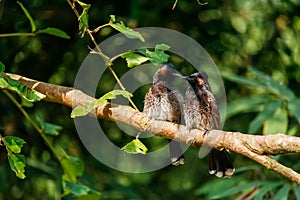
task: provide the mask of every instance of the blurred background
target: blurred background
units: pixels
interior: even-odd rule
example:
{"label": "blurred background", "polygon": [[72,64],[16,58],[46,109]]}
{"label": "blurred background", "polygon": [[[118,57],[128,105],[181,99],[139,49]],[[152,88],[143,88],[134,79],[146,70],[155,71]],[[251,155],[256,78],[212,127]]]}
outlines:
{"label": "blurred background", "polygon": [[[255,134],[274,134],[280,132],[291,135],[299,136],[300,108],[299,100],[300,94],[299,86],[300,80],[300,0],[243,1],[237,0],[209,0],[207,5],[200,5],[196,1],[178,0],[176,7],[172,10],[174,1],[156,1],[134,0],[123,2],[112,0],[110,1],[86,1],[93,4],[89,12],[91,29],[108,22],[112,14],[131,28],[144,27],[162,27],[176,30],[189,36],[201,44],[212,57],[223,77],[227,95],[227,114],[224,130]],[[32,108],[25,109],[32,115],[40,115],[48,122],[62,126],[61,135],[53,139],[56,145],[60,145],[71,155],[81,158],[85,164],[85,172],[81,179],[85,184],[101,192],[103,199],[220,199],[224,198],[235,199],[277,199],[293,199],[300,198],[299,187],[241,155],[229,154],[236,167],[236,175],[230,179],[218,179],[208,174],[208,158],[198,159],[198,149],[190,148],[186,153],[186,162],[184,166],[176,167],[170,166],[154,172],[142,174],[123,173],[105,166],[91,156],[82,145],[70,116],[71,109],[62,105],[40,101]],[[38,28],[55,27],[65,31],[71,38],[63,39],[47,35],[41,35],[34,37],[0,37],[0,61],[6,65],[6,72],[14,73],[37,80],[65,86],[72,86],[78,69],[89,52],[88,45],[94,47],[88,36],[81,38],[78,32],[78,21],[67,3],[60,0],[47,1],[43,0],[22,1],[34,19]],[[26,157],[26,180],[18,179],[9,168],[5,148],[0,146],[0,199],[59,199],[61,191],[61,171],[58,163],[41,138],[4,94],[0,91],[0,129],[2,134],[19,136],[27,142],[23,150]],[[15,0],[5,1],[0,1],[0,33],[31,32],[28,20]],[[121,147],[132,139],[111,122],[100,121],[101,125],[107,129],[108,138]],[[288,154],[273,158],[296,171],[300,171],[300,155]],[[108,70],[102,78],[106,84],[101,84],[97,97],[113,89],[115,82]],[[182,59],[172,57],[171,60],[179,71],[185,74],[193,73],[193,69]],[[137,90],[133,99],[139,109],[142,109],[144,96],[150,84]],[[95,37],[98,43],[118,32],[108,27],[101,30]],[[118,58],[113,67],[120,76],[128,70],[124,60]],[[156,138],[143,141],[150,149],[166,143],[165,139]],[[268,184],[269,188],[259,197],[258,192]]]}

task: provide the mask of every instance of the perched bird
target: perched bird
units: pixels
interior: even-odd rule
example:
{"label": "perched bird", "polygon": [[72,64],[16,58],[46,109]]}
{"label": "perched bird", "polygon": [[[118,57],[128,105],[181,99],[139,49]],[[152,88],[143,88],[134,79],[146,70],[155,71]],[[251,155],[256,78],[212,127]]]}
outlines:
{"label": "perched bird", "polygon": [[[198,72],[184,77],[190,84],[186,91],[183,106],[185,122],[188,129],[197,129],[205,131],[208,131],[212,129],[220,129],[220,118],[218,109],[215,98],[211,91],[210,87],[207,80],[208,78],[205,72]],[[221,151],[213,149],[209,153],[209,173],[214,174],[218,177],[231,177],[235,170],[231,162],[228,158],[224,149]]]}
{"label": "perched bird", "polygon": [[[182,103],[182,97],[177,90],[174,89],[172,82],[174,81],[176,74],[179,74],[174,68],[172,64],[168,63],[161,66],[156,72],[153,77],[153,84],[147,93],[145,97],[144,104],[144,108],[143,112],[149,117],[153,118],[157,120],[167,121],[180,124],[181,119],[181,111],[180,107]],[[177,166],[184,163],[184,158],[181,147],[180,148],[180,143],[173,141],[169,142],[170,158],[172,165]]]}

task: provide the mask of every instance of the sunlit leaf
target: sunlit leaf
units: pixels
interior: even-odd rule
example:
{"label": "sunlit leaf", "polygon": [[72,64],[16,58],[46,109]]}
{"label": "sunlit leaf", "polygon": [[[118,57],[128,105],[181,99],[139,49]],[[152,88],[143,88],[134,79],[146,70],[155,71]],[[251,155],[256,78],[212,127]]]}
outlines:
{"label": "sunlit leaf", "polygon": [[75,199],[88,200],[94,200],[100,199],[101,195],[101,193],[95,190],[94,190],[87,186],[82,184],[83,183],[66,182],[64,189],[66,191],[67,191],[77,198]]}
{"label": "sunlit leaf", "polygon": [[4,72],[5,70],[5,66],[0,60],[0,72]]}
{"label": "sunlit leaf", "polygon": [[21,99],[21,102],[22,106],[27,107],[33,107],[34,104],[32,102],[28,101],[24,98],[21,96],[20,95]]}
{"label": "sunlit leaf", "polygon": [[274,102],[270,102],[269,104],[265,105],[264,109],[251,121],[248,132],[250,133],[254,133],[261,128],[265,121],[274,115],[274,114],[278,107],[279,108],[282,102],[281,101],[278,101]]}
{"label": "sunlit leaf", "polygon": [[148,150],[146,146],[138,139],[135,139],[125,145],[121,150],[122,150],[128,153],[135,154],[146,154],[146,153]]}
{"label": "sunlit leaf", "polygon": [[16,92],[25,99],[30,102],[34,102],[39,101],[44,98],[46,97],[46,96],[26,86],[22,84],[18,81],[10,78],[9,76],[0,74],[0,88],[5,89],[11,90]]}
{"label": "sunlit leaf", "polygon": [[273,198],[271,199],[274,200],[288,200],[288,198],[289,190],[291,189],[289,185],[286,184],[284,185],[279,189],[276,192]]}
{"label": "sunlit leaf", "polygon": [[3,141],[5,145],[7,150],[12,152],[15,153],[20,153],[21,151],[21,149],[26,142],[22,139],[18,137],[14,136],[7,136],[3,138]]}
{"label": "sunlit leaf", "polygon": [[86,4],[80,1],[77,1],[77,2],[82,8],[83,9],[82,12],[79,17],[79,33],[81,37],[83,37],[86,30],[87,28],[88,30],[89,24],[88,22],[89,18],[88,11],[91,6],[90,4]]}
{"label": "sunlit leaf", "polygon": [[47,27],[49,28],[43,29],[36,31],[36,34],[47,34],[62,38],[66,39],[70,39],[70,36],[69,36],[63,31],[57,28]]}
{"label": "sunlit leaf", "polygon": [[252,97],[243,98],[230,102],[227,106],[227,110],[226,117],[229,118],[237,114],[241,113],[254,112],[259,110],[260,106],[261,105],[266,102],[270,101],[269,97],[265,96],[254,96]]}
{"label": "sunlit leaf", "polygon": [[110,19],[111,23],[114,23],[116,20],[115,15],[110,15]]}
{"label": "sunlit leaf", "polygon": [[71,156],[67,155],[67,153],[61,148],[57,148],[56,151],[60,158],[59,158],[63,168],[64,172],[63,178],[65,182],[66,181],[75,182],[77,177],[79,177],[83,174],[84,170],[84,164],[82,160],[76,157]]}
{"label": "sunlit leaf", "polygon": [[25,159],[24,155],[19,154],[15,154],[12,153],[8,154],[8,158],[11,169],[13,170],[18,178],[24,179],[26,177],[24,173],[25,173]]}
{"label": "sunlit leaf", "polygon": [[130,68],[141,65],[143,63],[149,60],[150,58],[145,57],[141,55],[137,54],[133,52],[128,52],[124,54],[123,53],[121,57],[125,59],[127,63],[127,66]]}
{"label": "sunlit leaf", "polygon": [[62,126],[61,126],[54,124],[49,123],[44,121],[43,119],[38,116],[37,119],[37,120],[39,123],[45,134],[56,136],[59,135],[59,131],[62,130]]}
{"label": "sunlit leaf", "polygon": [[166,63],[168,61],[169,57],[169,55],[164,52],[166,50],[170,48],[171,47],[165,44],[158,44],[157,46],[156,44],[154,51],[152,51],[144,47],[139,48],[138,51],[140,53],[146,57],[150,59],[150,62],[156,65],[160,65]]}
{"label": "sunlit leaf", "polygon": [[3,76],[0,75],[0,88],[4,89],[9,87],[8,83],[7,82],[3,77]]}
{"label": "sunlit leaf", "polygon": [[286,133],[288,128],[288,113],[286,109],[282,107],[278,107],[273,116],[267,119],[264,123],[263,134],[271,134],[282,133]]}
{"label": "sunlit leaf", "polygon": [[20,6],[28,20],[29,20],[31,27],[31,32],[35,32],[36,28],[35,22],[34,21],[27,9],[25,8],[21,2],[17,1],[17,2]]}
{"label": "sunlit leaf", "polygon": [[94,105],[98,106],[104,103],[109,99],[113,99],[117,97],[118,95],[122,95],[123,97],[128,98],[132,97],[132,94],[129,92],[125,90],[115,90],[111,91],[105,94],[100,98],[96,100],[96,104]]}
{"label": "sunlit leaf", "polygon": [[128,27],[126,27],[122,21],[118,23],[115,23],[115,17],[114,15],[110,15],[111,19],[109,24],[110,26],[123,34],[127,37],[131,39],[138,39],[142,41],[143,42],[145,42],[145,40],[141,34],[139,32],[135,31],[132,29]]}
{"label": "sunlit leaf", "polygon": [[121,95],[125,97],[125,98],[129,98],[133,95],[130,92],[122,90],[114,90],[107,93],[100,98],[91,103],[88,103],[84,106],[79,106],[75,107],[72,111],[71,116],[73,118],[86,115],[91,112],[94,107],[99,106],[104,103],[107,102],[108,99],[113,99],[117,97],[115,96]]}
{"label": "sunlit leaf", "polygon": [[89,9],[91,6],[91,4],[87,4],[81,1],[77,0],[75,1],[84,9]]}
{"label": "sunlit leaf", "polygon": [[84,106],[78,105],[80,106],[76,106],[72,111],[71,114],[71,118],[79,117],[80,116],[84,116],[91,112],[93,108],[93,106],[91,105]]}
{"label": "sunlit leaf", "polygon": [[170,49],[170,46],[162,43],[163,44],[158,44],[155,46],[155,50],[157,51],[161,51],[162,52],[166,50]]}
{"label": "sunlit leaf", "polygon": [[159,44],[155,46],[155,48],[154,52],[151,56],[150,61],[155,64],[163,64],[167,62],[169,58],[169,55],[164,52],[164,51],[169,49],[171,47],[165,44]]}

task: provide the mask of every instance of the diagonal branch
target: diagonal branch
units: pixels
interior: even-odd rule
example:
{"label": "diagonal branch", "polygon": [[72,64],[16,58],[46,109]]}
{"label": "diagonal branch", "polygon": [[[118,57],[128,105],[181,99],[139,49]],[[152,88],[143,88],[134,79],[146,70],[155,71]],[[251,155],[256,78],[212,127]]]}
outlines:
{"label": "diagonal branch", "polygon": [[[149,133],[158,136],[171,139],[198,147],[204,143],[216,149],[222,149],[224,148],[231,152],[237,153],[245,156],[257,162],[267,168],[299,184],[300,184],[300,174],[289,168],[279,163],[267,155],[275,155],[287,153],[300,153],[300,137],[289,136],[284,134],[266,135],[268,136],[244,134],[237,132],[228,132],[220,130],[211,130],[207,135],[202,131],[196,129],[189,131],[185,126],[163,121],[159,121],[148,118],[142,113],[128,106],[118,105],[114,105],[110,103],[105,103],[102,105],[95,108],[91,114],[102,119],[120,122],[130,126],[140,131]],[[69,87],[65,87],[41,82],[17,75],[13,74],[7,74],[12,78],[19,81],[23,84],[37,91],[46,95],[46,101],[54,102],[65,105],[69,107],[73,107],[94,101],[94,98],[89,96],[78,90]]]}

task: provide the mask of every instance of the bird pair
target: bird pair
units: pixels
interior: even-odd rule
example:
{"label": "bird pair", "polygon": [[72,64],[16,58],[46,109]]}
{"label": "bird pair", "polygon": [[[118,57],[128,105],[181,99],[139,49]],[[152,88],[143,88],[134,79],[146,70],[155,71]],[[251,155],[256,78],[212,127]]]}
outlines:
{"label": "bird pair", "polygon": [[[186,126],[189,130],[196,129],[207,131],[213,129],[220,129],[220,120],[219,113],[215,98],[211,91],[210,87],[207,80],[207,75],[203,72],[194,73],[189,76],[183,76],[179,74],[171,63],[169,63],[161,66],[156,72],[153,77],[153,84],[145,96],[144,105],[144,109],[143,111],[147,116],[157,120],[167,121],[179,124],[181,123],[181,105],[183,105],[183,112]],[[214,174],[218,177],[231,177],[234,172],[234,168],[227,156],[225,150],[218,151],[220,150],[211,149],[209,153],[209,173]],[[169,143],[171,163],[176,166],[184,163],[184,157],[179,143],[174,141]],[[186,91],[183,102],[180,94],[174,87],[172,83],[178,77],[186,79],[188,81],[189,85]]]}

